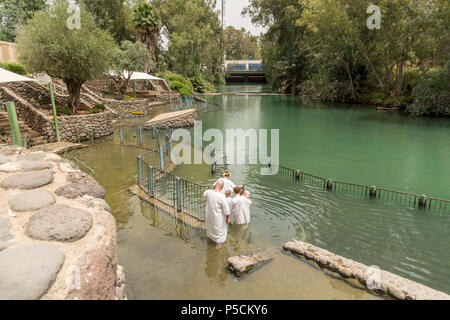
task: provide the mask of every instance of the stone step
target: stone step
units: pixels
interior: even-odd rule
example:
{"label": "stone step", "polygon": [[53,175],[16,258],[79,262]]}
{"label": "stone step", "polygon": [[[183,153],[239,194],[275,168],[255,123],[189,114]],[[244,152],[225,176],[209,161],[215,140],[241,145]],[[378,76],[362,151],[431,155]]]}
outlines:
{"label": "stone step", "polygon": [[[47,139],[43,136],[29,127],[23,122],[22,121],[18,121],[19,127],[20,133],[21,131],[22,138],[26,136],[27,136],[32,139],[32,144],[33,146],[47,143]],[[11,132],[10,126],[7,113],[7,112],[2,111],[4,112],[0,112],[0,129],[6,133],[6,134],[10,134]]]}

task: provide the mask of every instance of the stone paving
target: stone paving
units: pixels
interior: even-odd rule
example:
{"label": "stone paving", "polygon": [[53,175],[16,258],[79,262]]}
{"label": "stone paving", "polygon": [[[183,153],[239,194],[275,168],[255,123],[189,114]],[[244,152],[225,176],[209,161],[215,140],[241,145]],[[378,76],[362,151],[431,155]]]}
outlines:
{"label": "stone paving", "polygon": [[0,145],[0,300],[9,299],[41,299],[48,300],[71,299],[126,299],[123,268],[117,265],[117,239],[116,223],[109,206],[104,200],[105,190],[90,176],[80,171],[77,166],[53,153],[41,152],[31,152],[23,148]]}

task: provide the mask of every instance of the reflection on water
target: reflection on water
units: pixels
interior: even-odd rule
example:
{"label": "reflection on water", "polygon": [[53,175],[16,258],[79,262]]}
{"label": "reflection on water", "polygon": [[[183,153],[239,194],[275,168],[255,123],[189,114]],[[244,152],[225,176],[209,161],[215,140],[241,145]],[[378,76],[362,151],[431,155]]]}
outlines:
{"label": "reflection on water", "polygon": [[[366,292],[350,287],[279,251],[271,262],[238,282],[227,270],[226,260],[229,256],[252,253],[269,248],[281,248],[283,243],[293,238],[305,240],[347,257],[388,270],[450,293],[450,253],[448,249],[450,229],[450,215],[422,211],[383,202],[376,202],[354,195],[329,193],[321,189],[296,183],[287,177],[269,177],[259,175],[259,166],[230,166],[232,177],[236,184],[244,184],[252,194],[252,224],[246,229],[231,226],[226,247],[218,251],[208,244],[205,234],[189,227],[166,213],[130,195],[127,188],[136,183],[136,158],[143,150],[117,145],[117,137],[110,137],[87,149],[71,153],[96,171],[96,178],[107,190],[106,199],[113,209],[119,228],[119,259],[127,271],[128,293],[130,299],[368,299],[375,298]],[[442,122],[409,120],[400,116],[397,121],[382,121],[389,116],[365,108],[361,109],[307,105],[301,105],[296,97],[258,96],[243,96],[213,97],[214,102],[224,104],[222,109],[203,115],[203,128],[281,128],[281,163],[294,168],[299,167],[305,171],[342,180],[369,184],[372,180],[378,185],[408,191],[426,190],[428,194],[445,196],[448,192],[450,147],[448,143],[449,126]],[[207,166],[180,166],[175,170],[177,175],[203,184],[214,182]],[[162,111],[155,108],[154,115]]]}

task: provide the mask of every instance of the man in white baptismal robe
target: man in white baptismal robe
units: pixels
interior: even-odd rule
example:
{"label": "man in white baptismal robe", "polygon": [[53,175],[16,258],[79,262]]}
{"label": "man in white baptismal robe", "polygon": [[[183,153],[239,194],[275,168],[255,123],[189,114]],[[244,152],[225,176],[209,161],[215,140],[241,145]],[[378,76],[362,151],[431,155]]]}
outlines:
{"label": "man in white baptismal robe", "polygon": [[233,198],[231,207],[231,211],[233,218],[234,224],[240,225],[249,224],[250,222],[250,209],[252,205],[252,201],[250,199],[250,192],[246,191],[242,197],[240,194],[236,194],[235,198]]}
{"label": "man in white baptismal robe", "polygon": [[209,239],[216,243],[216,248],[220,248],[222,244],[226,242],[227,237],[230,212],[229,204],[228,204],[225,196],[222,192],[224,185],[223,181],[218,181],[215,186],[214,190],[208,190],[204,193],[204,197],[206,201],[205,216],[205,222],[207,231],[207,235]]}

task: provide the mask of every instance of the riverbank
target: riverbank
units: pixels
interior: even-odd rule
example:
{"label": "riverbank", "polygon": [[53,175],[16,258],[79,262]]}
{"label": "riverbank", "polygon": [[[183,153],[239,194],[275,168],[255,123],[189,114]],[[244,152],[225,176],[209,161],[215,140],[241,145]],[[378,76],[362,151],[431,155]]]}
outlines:
{"label": "riverbank", "polygon": [[0,299],[13,300],[17,299],[34,300],[102,300],[125,299],[123,268],[117,265],[117,236],[116,223],[109,206],[104,200],[105,190],[91,177],[83,172],[74,164],[53,153],[43,152],[31,152],[23,148],[0,145],[0,185],[2,192],[0,203],[0,277]]}

